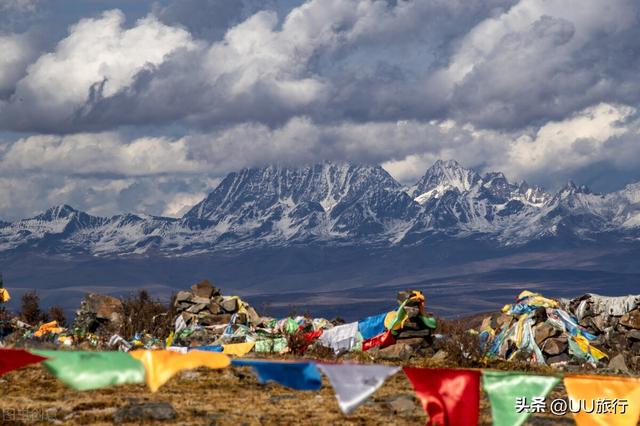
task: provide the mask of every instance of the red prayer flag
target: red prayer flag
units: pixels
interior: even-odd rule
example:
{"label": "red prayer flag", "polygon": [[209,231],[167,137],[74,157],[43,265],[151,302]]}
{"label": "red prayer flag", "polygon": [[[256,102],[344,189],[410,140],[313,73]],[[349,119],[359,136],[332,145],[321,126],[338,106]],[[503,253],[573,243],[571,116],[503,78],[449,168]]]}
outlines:
{"label": "red prayer flag", "polygon": [[0,349],[0,376],[11,371],[21,368],[28,365],[41,362],[47,359],[47,358],[36,355],[22,349]]}
{"label": "red prayer flag", "polygon": [[426,425],[453,426],[465,426],[478,425],[479,407],[480,372],[471,370],[441,369],[431,369],[404,367],[404,371],[414,388],[418,397],[421,401],[423,408],[429,417]]}
{"label": "red prayer flag", "polygon": [[362,344],[362,351],[366,351],[370,349],[378,346],[382,348],[395,344],[395,339],[390,330],[385,331],[385,332],[373,337],[369,339],[364,340]]}
{"label": "red prayer flag", "polygon": [[307,344],[309,344],[313,343],[313,341],[317,339],[322,335],[323,331],[324,330],[320,329],[315,331],[304,333],[302,334],[303,338]]}

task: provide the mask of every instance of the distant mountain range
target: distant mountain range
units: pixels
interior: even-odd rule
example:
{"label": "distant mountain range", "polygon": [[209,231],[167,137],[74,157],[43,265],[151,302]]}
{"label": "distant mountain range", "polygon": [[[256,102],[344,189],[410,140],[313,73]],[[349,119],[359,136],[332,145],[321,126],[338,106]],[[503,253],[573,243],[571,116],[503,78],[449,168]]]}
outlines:
{"label": "distant mountain range", "polygon": [[227,294],[238,294],[270,315],[287,315],[294,306],[300,311],[328,317],[338,315],[353,319],[393,308],[395,292],[407,288],[421,289],[427,296],[427,308],[444,315],[493,310],[509,302],[523,289],[538,290],[546,295],[574,297],[589,291],[617,295],[640,292],[640,183],[609,194],[596,194],[571,182],[554,194],[526,182],[510,183],[502,173],[479,174],[453,161],[437,161],[414,186],[404,187],[380,167],[336,162],[296,168],[274,166],[231,173],[208,196],[180,218],[172,218],[125,214],[107,218],[94,216],[62,204],[34,217],[9,223],[0,221],[0,269],[14,297],[11,303],[16,307],[21,293],[37,288],[44,304],[61,303],[70,314],[86,291],[123,295],[144,287],[163,298],[204,278],[212,279]]}
{"label": "distant mountain range", "polygon": [[453,161],[437,161],[416,184],[410,187],[404,187],[379,166],[327,162],[299,168],[274,166],[247,169],[227,175],[215,190],[180,218],[125,214],[107,218],[94,216],[65,205],[56,206],[34,217],[9,223],[0,221],[0,253],[31,252],[68,255],[84,254],[101,257],[141,255],[146,256],[185,256],[268,247],[306,246],[311,245],[372,247],[376,248],[413,246],[446,239],[481,239],[501,247],[516,247],[538,241],[554,240],[571,241],[597,241],[602,238],[631,242],[640,240],[640,183],[631,184],[619,191],[607,194],[594,194],[587,188],[570,182],[554,195],[526,182],[510,183],[501,172],[493,172],[482,175]]}

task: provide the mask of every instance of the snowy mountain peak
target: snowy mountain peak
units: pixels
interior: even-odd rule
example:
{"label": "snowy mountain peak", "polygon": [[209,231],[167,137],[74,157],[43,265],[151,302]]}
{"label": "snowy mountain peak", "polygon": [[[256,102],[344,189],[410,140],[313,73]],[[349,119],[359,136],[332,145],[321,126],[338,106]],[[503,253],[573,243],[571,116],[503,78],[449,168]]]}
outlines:
{"label": "snowy mountain peak", "polygon": [[463,167],[456,160],[447,160],[449,161],[438,160],[427,170],[425,174],[410,191],[410,194],[418,203],[423,204],[433,198],[440,198],[448,191],[457,191],[461,193],[468,191],[481,180],[480,176],[474,171]]}
{"label": "snowy mountain peak", "polygon": [[518,192],[523,198],[526,202],[535,205],[542,205],[550,200],[551,196],[544,191],[541,187],[529,185],[526,181],[522,181],[518,186]]}
{"label": "snowy mountain peak", "polygon": [[588,186],[584,185],[577,185],[571,180],[569,180],[559,192],[561,194],[591,194],[592,192]]}
{"label": "snowy mountain peak", "polygon": [[640,182],[608,195],[593,194],[588,188],[570,183],[552,196],[540,188],[524,182],[512,184],[502,172],[491,172],[480,175],[452,160],[436,162],[412,189],[407,191],[380,166],[329,162],[297,167],[279,165],[246,169],[228,174],[211,193],[180,219],[128,214],[104,218],[93,216],[66,205],[56,206],[32,218],[9,223],[0,222],[0,251],[39,250],[64,254],[121,255],[144,255],[155,253],[184,255],[245,248],[313,244],[384,246],[420,243],[432,239],[473,237],[492,240],[504,245],[519,245],[543,238],[562,238],[593,239],[602,234],[615,232],[615,238],[639,239],[640,235]]}
{"label": "snowy mountain peak", "polygon": [[343,200],[353,197],[374,186],[393,191],[401,187],[382,167],[347,163],[333,163],[325,162],[298,168],[275,166],[260,168],[244,169],[237,173],[230,173],[212,193],[186,213],[184,218],[209,220],[222,214],[226,215],[241,210],[252,209],[265,210],[280,204],[284,207],[293,207],[301,202],[318,204],[327,213]]}
{"label": "snowy mountain peak", "polygon": [[60,204],[62,205],[55,206],[48,209],[44,212],[34,217],[33,219],[48,221],[67,219],[74,215],[80,213],[79,211],[70,206],[66,204]]}

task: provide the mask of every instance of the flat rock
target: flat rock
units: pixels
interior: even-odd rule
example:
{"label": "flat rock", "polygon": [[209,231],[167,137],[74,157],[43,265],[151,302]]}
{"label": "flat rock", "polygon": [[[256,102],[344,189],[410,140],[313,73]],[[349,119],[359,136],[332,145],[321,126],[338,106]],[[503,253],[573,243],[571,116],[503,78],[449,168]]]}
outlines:
{"label": "flat rock", "polygon": [[248,321],[250,324],[254,324],[254,325],[259,323],[261,318],[260,317],[253,307],[249,306],[248,308],[247,306],[247,313]]}
{"label": "flat rock", "polygon": [[402,339],[398,337],[397,342],[397,344],[404,344],[409,346],[414,350],[419,348],[425,345],[427,343],[426,342],[423,338],[419,337],[413,338],[402,338]]}
{"label": "flat rock", "polygon": [[194,313],[198,313],[204,310],[208,307],[208,303],[198,303],[200,304],[195,304],[191,306],[187,309],[187,312]]}
{"label": "flat rock", "polygon": [[238,308],[237,299],[226,299],[220,303],[220,305],[223,309],[225,311],[229,313],[232,313],[237,312]]}
{"label": "flat rock", "polygon": [[148,420],[160,421],[165,420],[174,420],[177,416],[177,412],[171,404],[167,402],[151,402],[147,403],[132,403],[119,408],[114,415],[114,422],[119,423],[126,421],[142,422]]}
{"label": "flat rock", "polygon": [[550,338],[545,340],[542,347],[542,351],[549,355],[558,355],[563,352],[567,349],[567,343],[566,339],[556,338]]}
{"label": "flat rock", "polygon": [[204,280],[200,282],[191,286],[192,293],[196,296],[201,298],[210,299],[214,292],[214,288],[208,280]]}
{"label": "flat rock", "polygon": [[550,365],[567,362],[570,360],[570,356],[566,353],[561,353],[561,354],[547,358],[546,362]]}
{"label": "flat rock", "polygon": [[193,296],[191,300],[191,303],[198,304],[209,304],[211,299],[203,297],[199,296]]}
{"label": "flat rock", "polygon": [[420,313],[419,307],[415,307],[407,306],[405,304],[405,308],[404,308],[408,318],[415,318],[419,317]]}
{"label": "flat rock", "polygon": [[79,309],[76,313],[73,327],[83,328],[93,332],[98,327],[108,321],[117,325],[121,323],[123,315],[123,306],[120,300],[111,296],[95,294],[88,294],[82,301]]}
{"label": "flat rock", "polygon": [[640,341],[640,330],[635,329],[631,329],[627,334],[627,338],[632,339],[630,340]]}
{"label": "flat rock", "polygon": [[215,315],[215,314],[219,314],[223,313],[223,311],[219,304],[218,304],[214,302],[210,302],[208,305],[207,310],[211,313]]}
{"label": "flat rock", "polygon": [[377,354],[377,358],[385,360],[394,361],[408,361],[411,356],[413,351],[409,345],[401,343],[395,343],[397,344],[380,349]]}
{"label": "flat rock", "polygon": [[212,315],[211,318],[211,322],[212,321],[211,325],[227,324],[230,322],[232,315],[230,314],[220,314],[216,315]]}
{"label": "flat rock", "polygon": [[619,324],[632,328],[636,329],[640,329],[640,310],[635,310],[620,316]]}
{"label": "flat rock", "polygon": [[186,291],[179,291],[176,295],[175,302],[176,304],[182,302],[189,302],[193,296],[190,292]]}
{"label": "flat rock", "polygon": [[626,364],[625,359],[623,354],[618,354],[615,356],[609,361],[608,368],[613,371],[618,372],[629,373],[629,370]]}
{"label": "flat rock", "polygon": [[535,341],[537,345],[540,345],[547,339],[554,336],[556,332],[555,328],[551,325],[547,323],[541,323],[535,327]]}

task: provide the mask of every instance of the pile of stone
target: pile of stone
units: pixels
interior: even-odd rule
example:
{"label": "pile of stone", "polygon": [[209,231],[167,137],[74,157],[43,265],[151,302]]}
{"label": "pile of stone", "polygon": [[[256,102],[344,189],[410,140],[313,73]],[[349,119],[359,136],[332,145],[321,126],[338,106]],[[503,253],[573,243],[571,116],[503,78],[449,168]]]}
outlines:
{"label": "pile of stone", "polygon": [[412,357],[421,357],[434,355],[434,329],[426,325],[422,318],[432,318],[435,325],[435,319],[428,313],[424,313],[424,300],[414,297],[415,292],[411,291],[400,291],[397,295],[397,301],[400,306],[404,306],[407,318],[403,323],[402,328],[393,332],[395,343],[389,346],[368,351],[372,356],[379,359],[397,361],[405,361]]}
{"label": "pile of stone", "polygon": [[427,326],[421,319],[422,314],[419,300],[411,298],[411,291],[402,291],[397,294],[397,302],[401,305],[406,301],[404,308],[407,315],[407,319],[404,323],[402,327],[395,336],[396,344],[407,344],[417,349],[429,347],[433,344],[433,329]]}
{"label": "pile of stone", "polygon": [[563,300],[562,303],[569,312],[574,315],[580,325],[592,333],[598,336],[598,343],[613,355],[610,360],[614,362],[616,368],[625,371],[627,362],[633,365],[640,365],[640,295],[635,295],[616,297],[608,297],[592,294],[588,294],[571,300]]}
{"label": "pile of stone", "polygon": [[[640,367],[640,296],[610,297],[589,294],[573,299],[549,300],[537,294],[530,294],[532,302],[527,302],[526,296],[515,305],[507,305],[508,312],[496,313],[484,318],[478,330],[483,339],[488,338],[486,349],[490,353],[501,358],[558,366],[578,365],[586,361],[603,368],[626,372]],[[522,340],[517,345],[518,321],[523,314],[527,317],[521,325]],[[584,336],[582,349],[575,335]],[[586,342],[587,350],[583,350]]]}
{"label": "pile of stone", "polygon": [[76,311],[76,315],[71,329],[86,333],[95,333],[102,329],[105,330],[117,330],[121,326],[124,316],[122,301],[112,296],[96,294],[88,294],[81,302],[79,309]]}
{"label": "pile of stone", "polygon": [[187,327],[225,325],[230,323],[233,316],[235,324],[255,325],[259,323],[260,317],[254,309],[237,297],[228,297],[222,296],[220,290],[212,285],[209,281],[205,280],[191,286],[191,291],[181,291],[177,293],[174,303],[176,317],[181,317]]}

